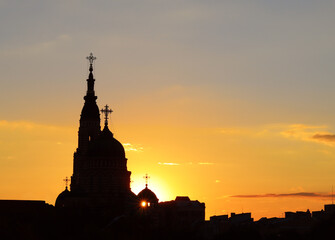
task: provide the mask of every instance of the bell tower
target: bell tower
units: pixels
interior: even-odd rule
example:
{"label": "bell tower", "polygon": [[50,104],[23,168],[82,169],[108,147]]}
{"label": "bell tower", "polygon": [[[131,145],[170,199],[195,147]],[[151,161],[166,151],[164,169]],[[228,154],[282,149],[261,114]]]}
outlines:
{"label": "bell tower", "polygon": [[78,135],[78,146],[77,153],[85,153],[87,150],[89,141],[93,140],[97,137],[101,130],[100,123],[100,112],[96,102],[97,96],[95,96],[94,85],[95,80],[93,76],[93,63],[96,58],[92,53],[87,58],[90,64],[89,71],[89,76],[87,80],[87,92],[84,98],[85,102],[81,114],[80,121],[80,125]]}
{"label": "bell tower", "polygon": [[81,112],[79,128],[78,135],[78,148],[74,154],[73,171],[73,175],[71,178],[71,190],[80,191],[80,173],[85,166],[85,157],[88,150],[89,142],[97,138],[101,131],[100,120],[100,111],[97,105],[96,101],[97,97],[94,90],[94,84],[95,80],[93,76],[93,63],[96,59],[91,52],[90,54],[86,59],[90,62],[89,71],[89,75],[87,81],[87,91],[84,97],[85,102]]}

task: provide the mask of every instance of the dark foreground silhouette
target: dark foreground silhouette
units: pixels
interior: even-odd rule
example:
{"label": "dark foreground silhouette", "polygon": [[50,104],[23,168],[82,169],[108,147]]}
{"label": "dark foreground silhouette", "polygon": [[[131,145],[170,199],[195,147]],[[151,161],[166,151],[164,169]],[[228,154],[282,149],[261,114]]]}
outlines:
{"label": "dark foreground silhouette", "polygon": [[292,240],[313,240],[332,239],[335,235],[335,214],[330,214],[321,216],[314,218],[307,214],[289,214],[284,218],[261,219],[255,222],[251,220],[240,221],[235,221],[233,217],[229,218],[213,218],[209,221],[204,221],[192,222],[182,221],[183,216],[171,215],[165,218],[155,210],[139,208],[122,215],[113,218],[106,216],[70,211],[63,209],[58,209],[41,201],[22,201],[12,200],[10,201],[0,200],[0,238],[3,239],[15,240],[20,239],[34,240],[47,239],[54,240],[62,239],[66,240],[87,239],[114,239],[129,240],[136,239],[140,240],[149,239],[158,239],[162,240],[169,239],[222,240],[256,239],[263,240]]}

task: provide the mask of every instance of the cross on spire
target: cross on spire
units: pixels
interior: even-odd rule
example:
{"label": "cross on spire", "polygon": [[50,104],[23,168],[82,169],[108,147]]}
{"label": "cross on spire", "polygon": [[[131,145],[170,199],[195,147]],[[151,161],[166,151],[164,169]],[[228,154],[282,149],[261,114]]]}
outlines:
{"label": "cross on spire", "polygon": [[66,178],[62,180],[64,181],[66,185],[66,189],[68,189],[68,184],[70,181],[70,180],[66,175]]}
{"label": "cross on spire", "polygon": [[150,178],[147,173],[143,178],[145,179],[146,183],[145,187],[146,185],[146,189],[148,185],[148,181]]}
{"label": "cross on spire", "polygon": [[101,112],[105,115],[104,120],[105,118],[105,126],[108,126],[108,114],[111,114],[113,112],[111,109],[110,110],[108,105],[104,105],[106,106],[102,109],[101,108]]}
{"label": "cross on spire", "polygon": [[93,53],[89,53],[91,54],[85,58],[88,59],[91,66],[93,63],[95,59],[96,61],[96,57],[93,56]]}

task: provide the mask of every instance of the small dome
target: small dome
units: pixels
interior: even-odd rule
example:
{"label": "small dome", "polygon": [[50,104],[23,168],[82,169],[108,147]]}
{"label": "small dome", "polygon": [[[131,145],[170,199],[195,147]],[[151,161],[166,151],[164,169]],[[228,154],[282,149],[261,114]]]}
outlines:
{"label": "small dome", "polygon": [[67,202],[67,201],[71,196],[71,192],[69,191],[67,187],[66,188],[63,192],[59,194],[56,200],[55,205],[57,207],[62,207],[66,206],[63,204]]}
{"label": "small dome", "polygon": [[158,203],[158,199],[154,192],[153,192],[149,189],[146,187],[146,188],[142,190],[142,191],[137,194],[139,195],[137,195],[140,201],[144,200],[148,202],[156,204]]}
{"label": "small dome", "polygon": [[93,156],[98,156],[109,157],[115,159],[125,159],[125,151],[123,145],[117,140],[113,137],[113,133],[109,130],[107,126],[105,126],[103,130],[97,138],[91,142],[89,146],[88,155]]}

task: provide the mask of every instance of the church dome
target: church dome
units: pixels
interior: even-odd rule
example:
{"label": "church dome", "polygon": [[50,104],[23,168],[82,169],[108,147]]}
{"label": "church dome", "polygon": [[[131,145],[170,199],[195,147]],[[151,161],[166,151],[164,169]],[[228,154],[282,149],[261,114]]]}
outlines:
{"label": "church dome", "polygon": [[103,130],[98,137],[90,142],[88,153],[89,156],[95,156],[108,157],[118,159],[125,159],[125,151],[123,145],[117,140],[113,137],[113,133],[109,130],[107,126],[105,126]]}
{"label": "church dome", "polygon": [[150,190],[150,189],[146,187],[146,188],[142,190],[142,191],[137,194],[139,195],[137,195],[140,201],[144,200],[144,201],[156,204],[158,203],[158,199],[155,193]]}
{"label": "church dome", "polygon": [[64,207],[68,200],[71,196],[71,192],[69,191],[67,187],[66,188],[63,192],[59,194],[56,200],[55,205],[57,207]]}

